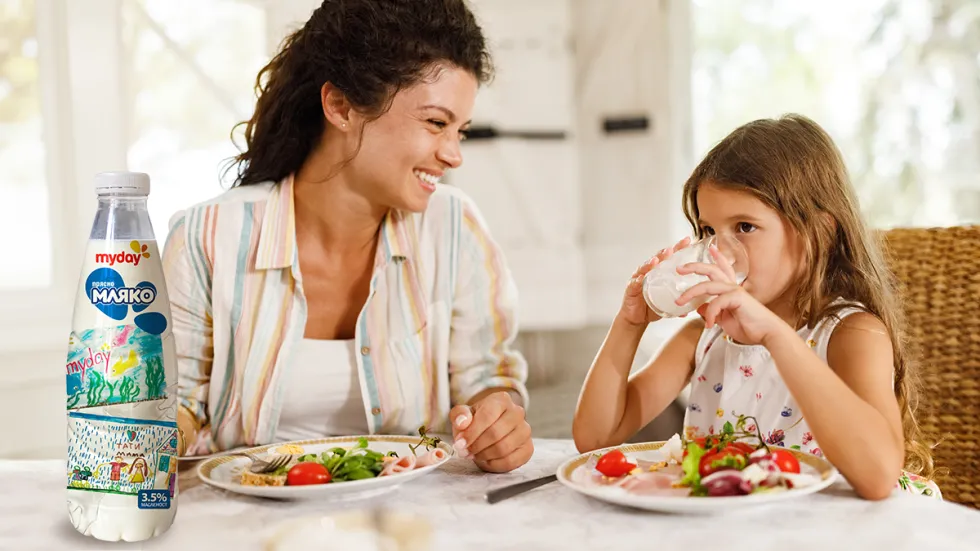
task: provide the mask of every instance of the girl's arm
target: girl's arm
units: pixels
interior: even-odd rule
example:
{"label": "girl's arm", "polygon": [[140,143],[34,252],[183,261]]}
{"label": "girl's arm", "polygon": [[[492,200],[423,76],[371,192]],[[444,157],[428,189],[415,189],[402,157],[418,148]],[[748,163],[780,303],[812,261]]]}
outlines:
{"label": "girl's arm", "polygon": [[891,342],[883,323],[871,314],[857,313],[845,318],[833,333],[828,346],[827,363],[823,362],[788,325],[763,343],[770,352],[784,381],[797,402],[825,457],[836,466],[860,496],[866,499],[882,499],[890,495],[900,475],[904,460],[904,442],[900,412],[894,392],[893,351]]}
{"label": "girl's arm", "polygon": [[623,443],[662,412],[677,396],[687,383],[693,371],[695,349],[704,325],[703,320],[695,319],[686,324],[645,367],[630,378],[630,369],[640,341],[647,324],[632,324],[620,315],[614,321],[587,375],[577,406],[573,422],[573,437],[577,448],[581,453]]}

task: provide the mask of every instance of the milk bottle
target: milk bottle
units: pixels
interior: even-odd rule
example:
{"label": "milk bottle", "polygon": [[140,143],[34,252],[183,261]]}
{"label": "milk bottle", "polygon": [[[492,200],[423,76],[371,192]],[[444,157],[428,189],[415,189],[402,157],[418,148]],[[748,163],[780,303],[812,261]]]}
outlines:
{"label": "milk bottle", "polygon": [[150,177],[143,173],[111,172],[95,176],[98,205],[77,290],[66,365],[68,449],[67,468],[68,508],[71,522],[79,532],[106,541],[141,541],[162,533],[171,526],[176,512],[177,480],[176,367],[170,309],[160,256],[146,208]]}

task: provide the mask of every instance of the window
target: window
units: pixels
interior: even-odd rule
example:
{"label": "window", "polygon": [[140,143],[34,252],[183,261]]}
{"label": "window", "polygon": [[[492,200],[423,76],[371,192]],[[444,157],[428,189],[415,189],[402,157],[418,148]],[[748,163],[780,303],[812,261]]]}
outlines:
{"label": "window", "polygon": [[[169,218],[177,211],[219,194],[230,186],[232,173],[222,183],[224,161],[238,153],[230,137],[233,126],[251,116],[255,99],[253,88],[256,75],[267,60],[264,11],[253,3],[230,0],[127,0],[123,6],[123,42],[126,53],[124,76],[129,113],[127,162],[130,170],[145,172],[151,176],[150,214],[156,237],[162,243],[167,235]],[[235,134],[239,145],[243,144],[240,131]]]}
{"label": "window", "polygon": [[4,259],[0,271],[0,292],[30,289],[43,289],[51,284],[52,266],[52,246],[49,219],[49,193],[46,166],[46,152],[41,98],[39,52],[36,11],[32,0],[0,0],[0,128],[0,208],[0,258]]}
{"label": "window", "polygon": [[254,77],[268,58],[269,13],[277,24],[270,33],[278,35],[296,20],[267,3],[244,0],[118,0],[94,2],[67,0],[0,0],[0,197],[0,350],[0,354],[28,350],[53,350],[62,346],[68,330],[84,249],[96,203],[91,180],[98,171],[126,169],[150,173],[151,178],[150,215],[158,240],[166,239],[169,219],[175,211],[220,194],[225,189],[219,177],[222,161],[238,153],[229,136],[234,125],[252,115]]}
{"label": "window", "polygon": [[980,6],[974,0],[833,0],[822,2],[788,2],[776,0],[694,0],[691,8],[695,31],[693,69],[695,157],[699,157],[734,128],[752,119],[777,116],[790,110],[810,116],[828,130],[841,148],[863,207],[871,222],[878,227],[952,225],[980,222]]}

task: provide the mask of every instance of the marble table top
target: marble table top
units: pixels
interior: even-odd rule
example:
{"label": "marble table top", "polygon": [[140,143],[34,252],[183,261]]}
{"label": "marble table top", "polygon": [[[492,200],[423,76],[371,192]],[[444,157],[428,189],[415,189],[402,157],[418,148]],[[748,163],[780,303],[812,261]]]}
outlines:
{"label": "marble table top", "polygon": [[[0,550],[25,550],[163,549],[174,550],[209,549],[268,550],[270,539],[287,523],[303,517],[319,519],[358,507],[367,509],[379,505],[422,514],[432,531],[428,549],[502,550],[709,549],[765,551],[770,550],[980,550],[980,511],[951,503],[898,493],[880,503],[860,500],[843,480],[820,493],[800,499],[705,516],[660,514],[623,508],[582,496],[555,482],[492,506],[484,501],[485,492],[496,487],[554,473],[561,463],[577,454],[570,440],[536,440],[536,452],[530,463],[510,474],[484,474],[468,461],[456,457],[439,470],[409,483],[384,496],[347,504],[312,501],[276,501],[243,496],[208,486],[199,480],[191,462],[180,474],[177,517],[169,532],[143,543],[107,543],[79,535],[69,523],[65,497],[66,477],[62,460],[0,461]],[[297,551],[338,548],[322,538],[310,538]]]}

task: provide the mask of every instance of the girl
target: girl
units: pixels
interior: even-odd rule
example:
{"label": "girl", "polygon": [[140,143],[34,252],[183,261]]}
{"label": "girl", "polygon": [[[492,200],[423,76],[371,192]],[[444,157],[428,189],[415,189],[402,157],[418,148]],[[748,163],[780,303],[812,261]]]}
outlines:
{"label": "girl", "polygon": [[828,135],[815,122],[794,114],[775,120],[758,120],[738,128],[709,152],[684,185],[684,209],[697,237],[733,233],[749,253],[749,275],[740,287],[724,264],[691,263],[678,268],[680,274],[698,273],[710,279],[683,293],[677,304],[709,299],[697,312],[701,315],[682,328],[643,369],[630,377],[631,364],[646,325],[659,319],[641,297],[644,274],[688,243],[687,238],[641,265],[629,281],[622,306],[587,376],[575,414],[572,433],[580,452],[621,444],[661,413],[690,381],[691,391],[684,432],[687,439],[718,433],[726,421],[736,422],[738,415],[754,416],[767,443],[822,455],[835,465],[862,498],[877,500],[888,496],[896,485],[918,493],[940,496],[937,486],[915,474],[932,474],[931,452],[918,441],[912,371],[899,338],[902,328],[892,280],[877,244],[864,224],[840,154]]}

